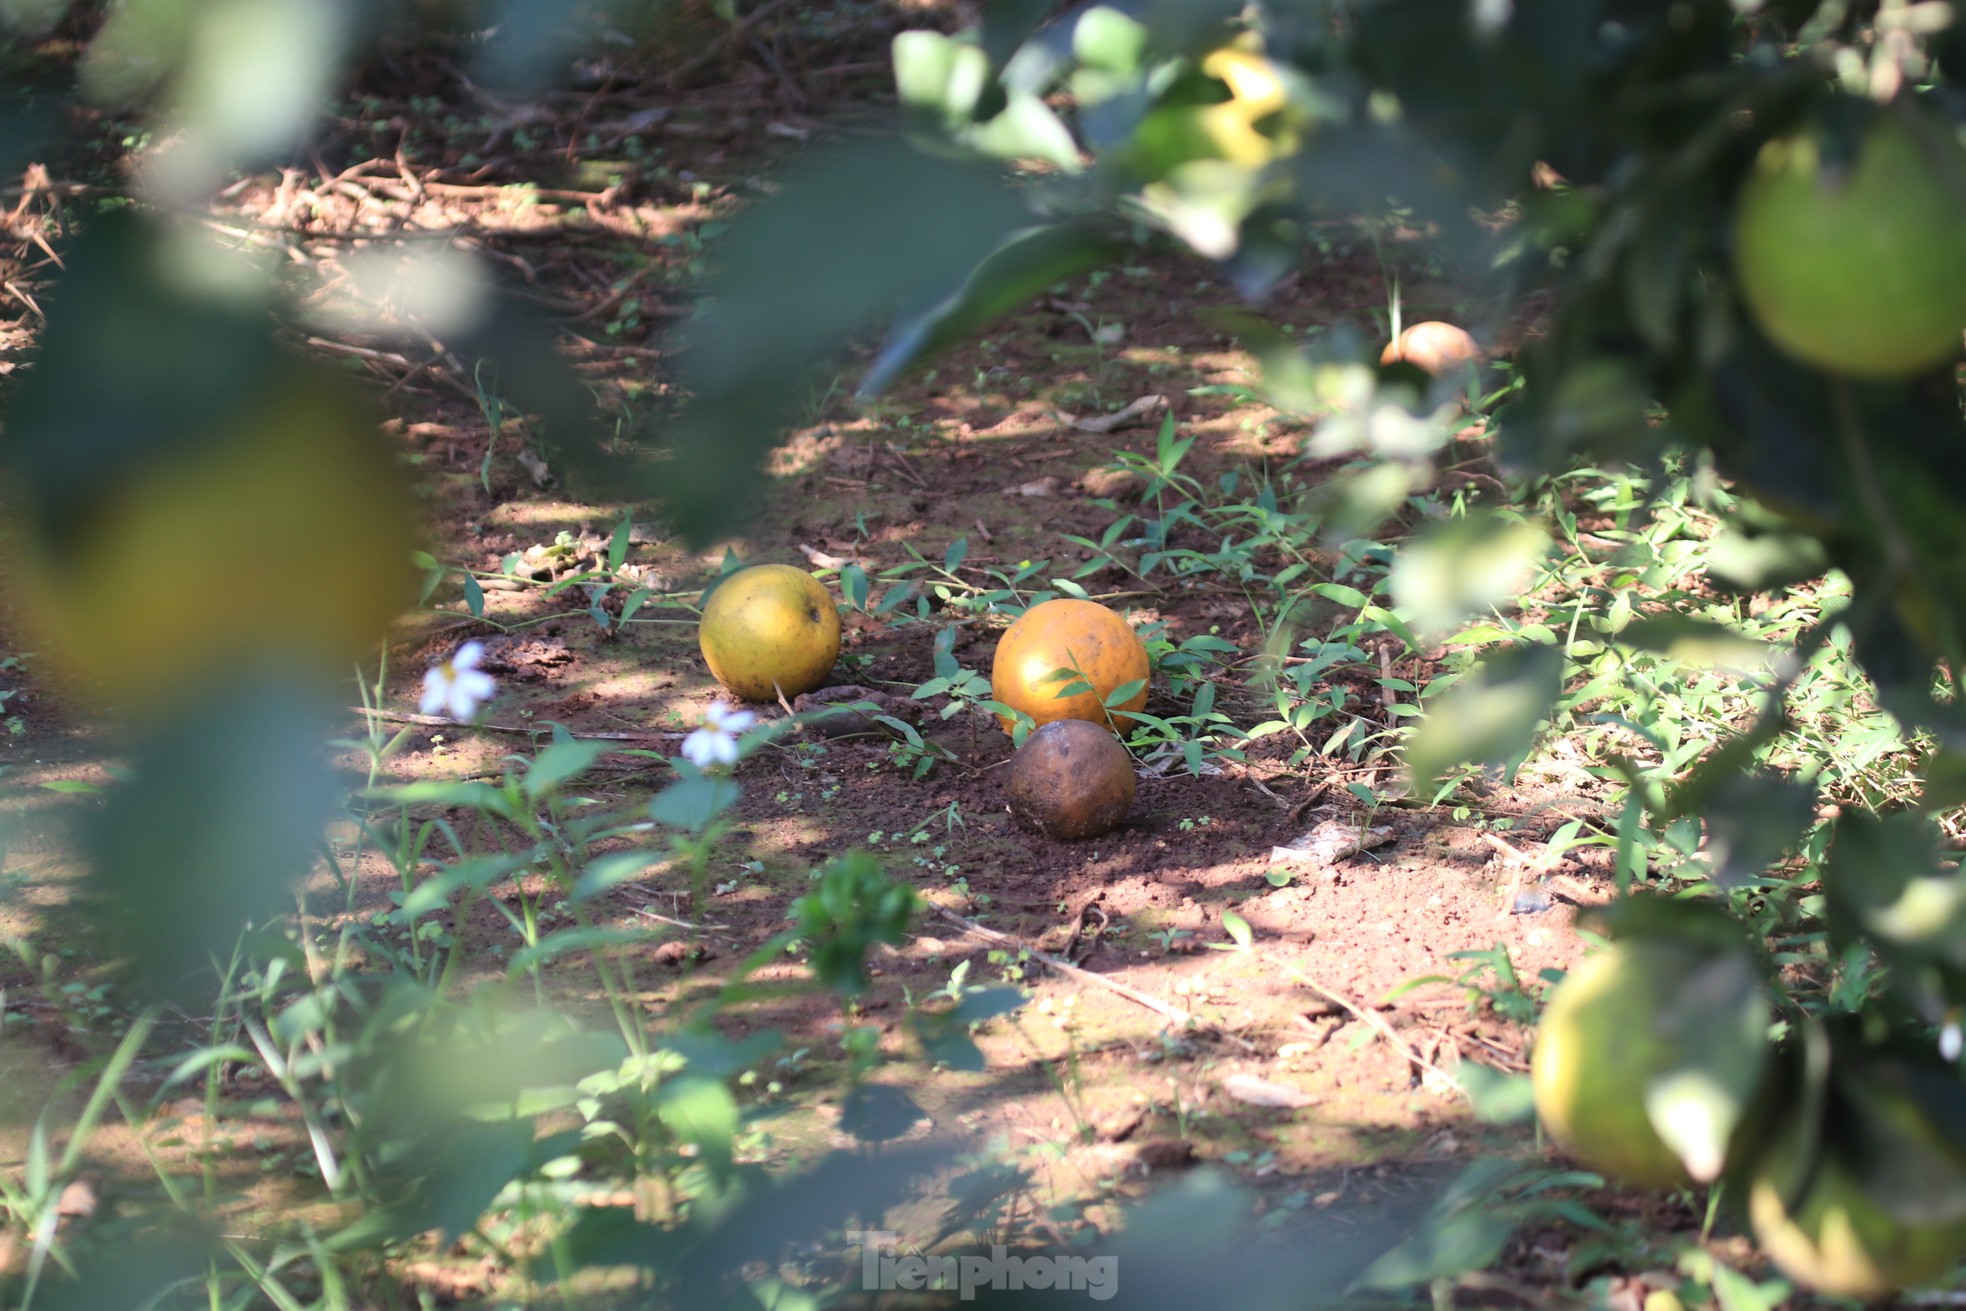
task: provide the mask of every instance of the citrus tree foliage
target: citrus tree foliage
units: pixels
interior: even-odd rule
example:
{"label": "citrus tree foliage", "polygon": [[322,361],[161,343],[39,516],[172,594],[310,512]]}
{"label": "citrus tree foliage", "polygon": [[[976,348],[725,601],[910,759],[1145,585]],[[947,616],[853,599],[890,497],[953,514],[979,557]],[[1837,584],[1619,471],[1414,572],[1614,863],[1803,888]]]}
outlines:
{"label": "citrus tree foliage", "polygon": [[[1310,451],[1351,460],[1317,511],[1336,536],[1366,532],[1425,482],[1459,415],[1452,389],[1331,340],[1313,351],[1263,329],[1259,311],[1323,220],[1396,211],[1489,296],[1491,334],[1534,292],[1551,308],[1515,364],[1522,386],[1492,420],[1496,446],[1518,479],[1704,455],[1747,496],[1715,553],[1717,584],[1749,591],[1843,571],[1852,603],[1771,661],[1760,718],[1677,776],[1632,778],[1631,824],[1703,824],[1712,882],[1690,901],[1633,897],[1609,918],[1619,937],[1672,939],[1697,963],[1660,1008],[1673,1057],[1641,1098],[1660,1135],[1701,1178],[1726,1159],[1785,1248],[1807,1254],[1826,1176],[1885,1218],[1952,1241],[1966,1206],[1966,1117],[1952,1016],[1966,1001],[1966,887],[1938,844],[1932,814],[1965,800],[1966,443],[1953,364],[1966,307],[1960,77],[1966,33],[1945,3],[1835,0],[1159,0],[1070,6],[996,0],[973,33],[908,32],[893,48],[904,121],[894,138],[817,151],[732,229],[681,358],[689,405],[651,437],[656,459],[610,466],[545,326],[472,272],[441,301],[443,340],[622,495],[664,493],[676,527],[699,541],[737,525],[761,459],[852,339],[880,337],[864,394],[1052,286],[1159,232],[1213,266],[1253,307],[1235,328],[1261,356],[1277,404],[1319,418]],[[334,784],[315,761],[328,654],[356,643],[406,583],[384,560],[339,575],[354,591],[323,607],[317,540],[265,559],[261,523],[219,514],[214,541],[160,516],[192,561],[253,562],[241,595],[206,597],[215,643],[172,648],[103,596],[146,561],[111,554],[177,464],[222,458],[230,437],[283,425],[299,406],[335,456],[264,460],[250,471],[257,490],[328,478],[353,503],[404,504],[366,456],[360,400],[274,347],[269,323],[295,303],[278,271],[222,250],[185,219],[238,169],[290,159],[352,58],[394,25],[439,7],[308,0],[123,0],[87,41],[76,88],[26,79],[0,109],[0,153],[16,164],[47,149],[68,96],[145,114],[173,142],[146,167],[131,212],[97,219],[71,246],[36,361],[7,399],[4,460],[19,606],[138,730],[132,777],[87,823],[94,889],[150,989],[186,995],[247,919],[265,920],[311,854]],[[1762,767],[1803,661],[1844,633],[1884,705],[1933,744],[1919,807],[1838,821],[1823,866],[1821,908],[1832,952],[1890,966],[1882,992],[1841,991],[1827,1021],[1785,996],[1790,1041],[1762,1054],[1726,1018],[1780,979],[1750,934],[1757,876],[1797,844],[1816,808],[1812,782]],[[676,1231],[622,1218],[585,1225],[559,1258],[722,1275],[829,1204],[875,1208],[915,1167],[847,1162],[777,1195],[708,1152],[720,1200]],[[1567,682],[1563,645],[1515,641],[1441,698],[1410,759],[1423,785],[1470,761],[1520,761]],[[442,1121],[438,1171],[419,1172],[407,1139],[371,1143],[381,1185],[401,1188],[373,1231],[458,1230],[533,1159],[526,1131]],[[1499,520],[1454,526],[1464,540],[1415,548],[1398,584],[1424,638],[1446,635],[1543,536]],[[512,0],[463,15],[482,85],[523,83],[597,29],[588,6]],[[727,1141],[729,1053],[629,1053],[622,1072],[699,1063],[655,1115],[693,1155]],[[801,913],[845,935],[829,969],[851,980],[855,944],[893,934],[905,908],[847,924],[878,880],[849,865]],[[1172,1199],[1169,1250],[1227,1249],[1236,1209],[1220,1198]],[[1435,1232],[1492,1257],[1508,1231],[1475,1188],[1442,1200]],[[1623,629],[1629,645],[1725,642],[1693,621],[1659,615]],[[850,1107],[871,1141],[902,1132],[911,1107],[888,1097]],[[1434,1277],[1445,1257],[1415,1247],[1368,1279],[1396,1285]],[[61,0],[17,0],[0,17],[25,32],[63,20]],[[472,795],[529,817],[528,773]],[[288,1013],[267,1043],[317,1031],[322,1016]],[[331,504],[310,539],[355,540]],[[500,872],[465,862],[451,871],[466,893]],[[236,623],[226,604],[271,606],[264,623]]]}
{"label": "citrus tree foliage", "polygon": [[[862,391],[881,389],[918,360],[1149,229],[1188,247],[1259,309],[1324,219],[1398,212],[1487,294],[1490,336],[1538,292],[1550,308],[1514,363],[1520,385],[1490,423],[1498,455],[1519,481],[1588,468],[1708,461],[1741,497],[1713,553],[1712,585],[1744,594],[1842,571],[1852,600],[1764,662],[1759,715],[1677,774],[1630,777],[1620,880],[1644,873],[1626,860],[1631,833],[1690,820],[1705,833],[1701,914],[1663,902],[1613,920],[1627,935],[1702,942],[1715,905],[1754,922],[1757,883],[1815,823],[1816,781],[1761,764],[1784,730],[1789,687],[1826,642],[1848,643],[1881,704],[1930,747],[1922,803],[1884,818],[1855,813],[1834,825],[1821,909],[1839,961],[1881,956],[1889,977],[1830,1006],[1870,1017],[1809,1045],[1834,1057],[1763,1061],[1751,1026],[1689,1041],[1644,1095],[1644,1111],[1697,1176],[1768,1159],[1751,1131],[1783,1125],[1775,1151],[1805,1156],[1761,1227],[1784,1237],[1791,1215],[1809,1213],[1808,1171],[1818,1162],[1904,1223],[1947,1228],[1966,1214],[1966,1092],[1951,1067],[1966,988],[1959,867],[1936,851],[1934,815],[1965,800],[1966,678],[1966,441],[1956,369],[1966,317],[1965,33],[1948,5],[1601,0],[1307,0],[1250,5],[1172,0],[1071,7],[994,4],[973,33],[902,35],[893,53],[911,143],[878,187],[863,153],[812,161],[797,186],[732,232],[728,284],[737,291],[797,277],[808,290],[802,349],[740,294],[716,301],[698,335],[697,404],[677,436],[686,454],[773,441],[765,379],[803,379],[887,301],[895,310]],[[1422,485],[1458,417],[1444,386],[1378,367],[1340,338],[1307,351],[1251,318],[1237,327],[1264,358],[1270,395],[1282,408],[1318,416],[1310,453],[1354,457],[1321,507],[1338,541],[1367,530]],[[1520,762],[1566,688],[1565,642],[1506,644],[1444,696],[1412,742],[1408,760],[1423,787],[1468,761]],[[1542,537],[1512,520],[1476,521],[1441,549],[1417,542],[1393,582],[1444,637]],[[1909,1131],[1854,1140],[1821,1099],[1880,1084]],[[1637,649],[1725,648],[1728,635],[1690,617],[1638,617],[1619,637]],[[890,294],[886,234],[903,223],[956,267],[916,250],[906,296]],[[1747,1003],[1755,951],[1739,938],[1713,972]],[[1661,1022],[1694,1035],[1715,1000],[1690,987]],[[1784,1024],[1810,1032],[1823,1003],[1784,993]],[[953,224],[922,185],[977,197]],[[1912,1200],[1901,1180],[1935,1144],[1940,1156]],[[1501,541],[1496,569],[1470,569],[1467,549]],[[851,311],[816,324],[834,299]]]}

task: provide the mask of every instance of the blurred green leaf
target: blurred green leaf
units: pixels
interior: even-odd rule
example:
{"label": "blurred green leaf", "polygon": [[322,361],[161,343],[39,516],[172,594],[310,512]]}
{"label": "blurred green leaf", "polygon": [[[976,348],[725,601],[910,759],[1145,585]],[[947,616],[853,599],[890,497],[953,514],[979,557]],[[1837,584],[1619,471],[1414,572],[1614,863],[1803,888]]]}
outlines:
{"label": "blurred green leaf", "polygon": [[399,786],[374,789],[369,795],[385,804],[405,806],[420,805],[461,808],[510,819],[518,818],[511,799],[502,788],[477,780],[426,780]]}
{"label": "blurred green leaf", "polygon": [[[1880,816],[1852,809],[1838,817],[1822,873],[1822,888],[1832,901],[1847,907],[1866,922],[1900,904],[1912,885],[1952,879],[1952,869],[1943,869],[1938,862],[1938,826],[1927,816],[1910,811]],[[1927,924],[1912,940],[1941,928],[1936,924]],[[1905,917],[1905,912],[1899,912],[1907,931],[1917,916]]]}
{"label": "blurred green leaf", "polygon": [[984,7],[979,32],[980,43],[989,56],[992,67],[1001,69],[1038,26],[1053,16],[1055,6],[1048,0],[995,0]]}
{"label": "blurred green leaf", "polygon": [[1518,1224],[1517,1218],[1495,1204],[1494,1188],[1518,1170],[1512,1162],[1489,1159],[1475,1161],[1446,1189],[1408,1235],[1369,1265],[1352,1283],[1351,1290],[1396,1290],[1463,1274],[1492,1265]]}
{"label": "blurred green leaf", "polygon": [[736,802],[740,794],[739,786],[725,777],[696,775],[682,777],[658,793],[649,803],[649,813],[657,822],[689,832],[701,832],[720,814]]}
{"label": "blurred green leaf", "polygon": [[772,1052],[784,1046],[784,1035],[775,1031],[762,1031],[734,1040],[710,1029],[670,1033],[664,1036],[663,1048],[683,1057],[692,1073],[714,1078],[729,1078],[757,1065]]}
{"label": "blurred green leaf", "polygon": [[1776,1311],[1791,1301],[1795,1288],[1784,1279],[1756,1280],[1716,1260],[1710,1267],[1710,1282],[1720,1311]]}
{"label": "blurred green leaf", "polygon": [[1485,1122],[1505,1124],[1527,1124],[1535,1115],[1533,1088],[1527,1075],[1507,1074],[1475,1061],[1463,1060],[1454,1070],[1455,1078],[1468,1094],[1474,1114]]}
{"label": "blurred green leaf", "polygon": [[557,331],[537,306],[522,300],[516,292],[502,292],[491,299],[490,312],[471,329],[455,332],[446,344],[452,353],[473,364],[475,380],[492,396],[523,413],[534,415],[553,468],[605,495],[619,496],[623,488],[649,481],[644,457],[618,455],[600,425],[594,397],[558,346]]}
{"label": "blurred green leaf", "polygon": [[1324,517],[1322,536],[1327,543],[1336,544],[1369,536],[1374,530],[1405,503],[1418,484],[1418,471],[1399,461],[1385,461],[1343,471],[1324,480],[1311,494],[1312,508]]}
{"label": "blurred green leaf", "polygon": [[177,252],[158,222],[132,209],[100,216],[66,252],[60,302],[37,343],[35,363],[12,400],[0,452],[10,483],[34,506],[33,519],[56,551],[72,550],[87,527],[89,506],[109,478],[218,440],[230,418],[274,370],[279,357],[264,315],[266,293],[250,284],[231,300],[215,290],[202,295],[168,273]]}
{"label": "blurred green leaf", "polygon": [[1002,109],[990,118],[960,134],[958,139],[978,151],[1006,161],[1036,161],[1048,164],[1065,174],[1078,172],[1082,166],[1078,143],[1055,111],[1038,96],[1013,91]]}
{"label": "blurred green leaf", "polygon": [[698,1075],[687,1075],[663,1082],[654,1104],[663,1124],[682,1142],[692,1144],[715,1160],[729,1160],[739,1121],[739,1108],[730,1091],[720,1079]]}
{"label": "blurred green leaf", "polygon": [[1768,1026],[1773,1009],[1753,958],[1743,950],[1708,954],[1672,985],[1656,1011],[1660,1037],[1676,1055],[1668,1067],[1658,1070],[1643,1089],[1646,1111],[1655,1131],[1680,1158],[1697,1181],[1716,1180],[1727,1161],[1729,1144],[1755,1097],[1768,1057]]}
{"label": "blurred green leaf", "polygon": [[1816,578],[1830,565],[1821,539],[1798,531],[1766,531],[1753,534],[1737,523],[1728,525],[1708,543],[1707,574],[1728,590],[1743,592],[1764,591]]}
{"label": "blurred green leaf", "polygon": [[646,849],[606,853],[588,861],[578,878],[569,900],[577,902],[601,895],[621,885],[635,880],[661,858],[658,852]]}
{"label": "blurred green leaf", "polygon": [[601,742],[568,740],[547,746],[533,758],[522,777],[522,784],[528,798],[537,801],[548,796],[592,767],[606,748]]}
{"label": "blurred green leaf", "polygon": [[[163,1304],[173,1291],[201,1278],[221,1244],[216,1230],[192,1219],[175,1207],[157,1214],[155,1226],[111,1244],[74,1280],[47,1281],[33,1304],[48,1311],[101,1311],[105,1308],[146,1307]],[[10,1295],[16,1292],[11,1279],[0,1285]]]}
{"label": "blurred green leaf", "polygon": [[529,1121],[517,1120],[505,1123],[461,1125],[441,1143],[436,1152],[420,1163],[429,1180],[413,1219],[403,1217],[403,1231],[410,1234],[436,1228],[445,1243],[472,1229],[505,1186],[527,1169],[532,1156],[533,1127]]}
{"label": "blurred green leaf", "polygon": [[1138,19],[1118,8],[1106,5],[1094,5],[1081,12],[1071,30],[1072,52],[1081,63],[1109,72],[1134,73],[1139,69],[1149,44],[1150,32]]}
{"label": "blurred green leaf", "polygon": [[476,21],[486,36],[478,45],[472,67],[474,75],[489,86],[510,92],[531,90],[555,77],[567,60],[592,39],[573,0],[485,0]]}
{"label": "blurred green leaf", "polygon": [[715,1296],[745,1264],[778,1258],[789,1245],[836,1233],[845,1217],[876,1217],[902,1200],[919,1176],[946,1163],[950,1154],[944,1149],[888,1146],[874,1153],[838,1152],[826,1156],[811,1169],[773,1186],[760,1181],[732,1206],[718,1210],[710,1224],[696,1225],[688,1253],[662,1273],[675,1276],[676,1303],[683,1306],[715,1305]]}
{"label": "blurred green leaf", "polygon": [[1707,835],[1704,859],[1715,883],[1730,888],[1743,880],[1763,874],[1796,847],[1815,820],[1817,793],[1815,783],[1765,770],[1722,773],[1703,793],[1699,812]]}
{"label": "blurred green leaf", "polygon": [[1418,634],[1438,638],[1468,616],[1516,599],[1522,594],[1527,576],[1549,548],[1549,537],[1538,525],[1495,512],[1476,511],[1428,528],[1402,547],[1388,576],[1388,587]]}
{"label": "blurred green leaf", "polygon": [[902,1088],[882,1083],[863,1083],[854,1087],[842,1101],[840,1128],[863,1142],[884,1142],[903,1137],[926,1116],[917,1102]]}
{"label": "blurred green leaf", "polygon": [[892,60],[899,99],[906,110],[927,116],[947,130],[968,124],[982,98],[991,73],[989,56],[973,42],[932,30],[918,29],[901,32],[892,42]]}
{"label": "blurred green leaf", "polygon": [[992,165],[930,156],[892,141],[833,149],[795,172],[773,197],[747,210],[733,223],[719,250],[723,271],[706,286],[708,308],[688,328],[678,383],[695,401],[663,435],[669,458],[661,478],[672,520],[685,539],[702,542],[737,525],[759,487],[758,462],[799,410],[815,372],[833,364],[842,346],[930,288],[959,287],[977,265],[1017,230],[1031,223],[1026,203]]}
{"label": "blurred green leaf", "polygon": [[653,934],[651,930],[638,928],[618,928],[606,926],[586,926],[562,930],[514,953],[507,967],[508,977],[516,977],[549,960],[572,953],[599,952],[613,947],[648,941]]}
{"label": "blurred green leaf", "polygon": [[952,292],[923,309],[903,316],[890,328],[884,346],[858,388],[864,399],[880,394],[917,363],[980,330],[986,324],[1020,306],[1047,287],[1112,259],[1119,249],[1113,241],[1080,225],[1052,224],[1026,228],[1011,235],[972,270]]}
{"label": "blurred green leaf", "polygon": [[1895,1050],[1866,1044],[1852,1030],[1842,1029],[1833,1034],[1830,1100],[1824,1128],[1833,1149],[1872,1197],[1905,1224],[1952,1224],[1966,1217],[1966,1089],[1956,1070],[1927,1046],[1921,1051],[1900,1043]]}
{"label": "blurred green leaf", "polygon": [[1636,891],[1580,913],[1580,926],[1616,939],[1652,937],[1677,940],[1687,945],[1723,952],[1751,951],[1756,943],[1740,920],[1716,900],[1699,897],[1672,896],[1652,891]]}
{"label": "blurred green leaf", "polygon": [[1549,714],[1562,685],[1563,657],[1554,646],[1525,646],[1498,652],[1437,698],[1427,703],[1427,713],[1407,748],[1405,763],[1419,788],[1429,790],[1452,768],[1465,763],[1503,763],[1521,759],[1534,743],[1537,725]]}
{"label": "blurred green leaf", "polygon": [[119,953],[128,957],[148,991],[180,993],[217,958],[224,959],[247,920],[263,920],[286,910],[291,886],[309,867],[334,795],[333,781],[315,749],[330,723],[327,709],[313,694],[268,677],[224,689],[187,707],[140,742],[134,754],[135,779],[86,818],[82,835],[94,860],[85,891]]}
{"label": "blurred green leaf", "polygon": [[949,1014],[952,1021],[966,1026],[1018,1010],[1029,1001],[1029,996],[1022,989],[1011,987],[989,987],[969,989]]}
{"label": "blurred green leaf", "polygon": [[532,864],[531,853],[468,856],[455,861],[416,883],[403,900],[399,913],[404,920],[412,922],[424,915],[447,906],[458,892],[467,889],[482,893],[492,884]]}
{"label": "blurred green leaf", "polygon": [[1639,617],[1623,627],[1617,634],[1619,643],[1643,650],[1661,653],[1680,663],[1755,668],[1766,667],[1775,657],[1777,650],[1768,643],[1751,638],[1718,623],[1680,614]]}

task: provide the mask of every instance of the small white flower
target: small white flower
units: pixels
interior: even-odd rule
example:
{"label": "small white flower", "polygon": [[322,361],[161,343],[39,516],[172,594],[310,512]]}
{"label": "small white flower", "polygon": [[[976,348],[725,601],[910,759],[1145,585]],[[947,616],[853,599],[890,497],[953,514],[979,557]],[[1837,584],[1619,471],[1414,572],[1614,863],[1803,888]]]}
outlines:
{"label": "small white flower", "polygon": [[706,710],[701,727],[687,736],[682,744],[682,755],[701,769],[708,769],[715,765],[733,766],[738,760],[737,736],[757,723],[757,714],[747,710],[732,710],[721,703],[714,703]]}
{"label": "small white flower", "polygon": [[419,706],[420,713],[431,715],[441,712],[458,721],[468,721],[475,715],[480,705],[494,696],[495,684],[491,676],[476,667],[484,656],[483,644],[475,640],[464,643],[449,660],[426,671]]}

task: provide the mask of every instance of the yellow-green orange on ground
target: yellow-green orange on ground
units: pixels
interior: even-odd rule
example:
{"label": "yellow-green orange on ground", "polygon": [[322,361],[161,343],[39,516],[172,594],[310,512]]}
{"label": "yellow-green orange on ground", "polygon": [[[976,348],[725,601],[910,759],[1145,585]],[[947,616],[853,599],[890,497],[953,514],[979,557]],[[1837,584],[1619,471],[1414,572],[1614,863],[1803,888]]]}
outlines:
{"label": "yellow-green orange on ground", "polygon": [[841,625],[837,608],[825,587],[809,573],[785,564],[763,564],[740,569],[719,582],[706,602],[699,628],[700,649],[715,679],[745,701],[769,702],[817,689],[831,671],[840,651]]}

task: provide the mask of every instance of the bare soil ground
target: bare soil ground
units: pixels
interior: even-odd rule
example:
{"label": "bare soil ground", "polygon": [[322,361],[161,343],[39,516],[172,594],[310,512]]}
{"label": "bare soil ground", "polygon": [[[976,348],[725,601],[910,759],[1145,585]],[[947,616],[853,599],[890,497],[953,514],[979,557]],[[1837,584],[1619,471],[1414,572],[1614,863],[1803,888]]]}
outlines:
{"label": "bare soil ground", "polygon": [[[881,953],[862,1011],[900,1054],[904,1000],[941,989],[954,973],[1026,987],[1031,1004],[980,1032],[987,1071],[926,1073],[910,1085],[936,1135],[957,1135],[1032,1170],[1055,1237],[1111,1222],[1110,1203],[1203,1163],[1260,1184],[1268,1206],[1338,1214],[1432,1182],[1479,1153],[1538,1153],[1528,1131],[1483,1125],[1455,1089],[1464,1062],[1523,1071],[1527,1031],[1493,1004],[1502,980],[1464,952],[1503,952],[1527,990],[1580,953],[1574,909],[1610,892],[1587,853],[1543,860],[1541,843],[1566,820],[1600,812],[1600,798],[1561,773],[1488,790],[1463,813],[1364,802],[1347,784],[1390,791],[1385,763],[1338,753],[1292,768],[1285,734],[1191,774],[1177,761],[1147,762],[1132,817],[1107,838],[1062,845],[1015,826],[999,783],[1011,743],[990,721],[925,700],[922,732],[948,756],[919,778],[886,735],[795,736],[745,763],[737,822],[714,856],[710,895],[694,900],[681,870],[657,870],[607,897],[613,920],[668,932],[639,959],[639,998],[655,1027],[779,931],[812,866],[855,846],[878,851],[929,900],[909,942]],[[666,400],[667,327],[685,318],[715,230],[781,161],[823,141],[842,108],[864,115],[887,98],[879,45],[864,28],[774,51],[724,51],[683,76],[626,66],[524,104],[496,100],[416,54],[374,72],[300,166],[248,179],[221,200],[214,221],[281,253],[333,298],[343,255],[367,241],[442,238],[479,254],[557,316],[566,348],[606,409],[637,422]],[[1097,537],[1138,503],[1140,481],[1113,471],[1117,451],[1154,456],[1157,422],[1091,436],[1067,421],[1159,393],[1196,444],[1182,469],[1210,487],[1231,471],[1305,491],[1323,470],[1299,458],[1304,430],[1257,404],[1193,390],[1253,383],[1255,365],[1216,317],[1234,298],[1192,259],[1147,246],[1134,262],[1013,317],[877,404],[848,403],[853,371],[773,459],[750,535],[728,545],[745,559],[885,570],[968,539],[961,579],[1043,558],[1067,575],[1087,557],[1068,537]],[[726,551],[685,551],[642,506],[572,498],[522,455],[523,423],[490,424],[467,372],[445,352],[334,338],[294,326],[295,341],[369,375],[426,498],[430,550],[447,564],[491,571],[518,552],[525,577],[471,618],[453,581],[404,624],[389,653],[385,708],[414,729],[391,779],[491,776],[553,724],[615,745],[584,786],[605,801],[640,799],[666,781],[657,762],[720,694],[696,652],[693,605]],[[18,838],[9,849],[0,927],[56,953],[55,969],[90,978],[62,909],[68,857],[30,822],[62,800],[37,784],[104,778],[114,738],[72,721],[33,685],[30,665],[0,757]],[[837,1138],[838,1012],[800,1002],[746,1018],[788,1034],[776,1152],[789,1161]],[[1202,576],[1177,585],[1109,568],[1081,580],[1091,593],[1176,639],[1214,632],[1254,658],[1268,622],[1232,579]],[[1307,261],[1272,308],[1297,330],[1384,333],[1385,269],[1368,239],[1336,224],[1326,252]],[[944,615],[920,621],[851,613],[836,682],[908,700],[933,673],[931,646]],[[501,693],[477,729],[414,721],[420,674],[469,636],[485,640]],[[1569,1264],[1571,1235],[1524,1233],[1490,1284],[1462,1289],[1468,1305],[1548,1305],[1594,1271]],[[617,633],[594,624],[584,590],[549,585],[597,559],[624,512],[641,524],[628,565],[659,598]],[[22,194],[6,278],[28,292],[48,270],[35,240],[78,201],[57,185]],[[1271,849],[1321,824],[1388,831],[1383,845],[1272,881]],[[1454,289],[1428,281],[1421,251],[1400,247],[1408,318],[1455,316]],[[1602,1194],[1598,1210],[1660,1231],[1697,1229],[1699,1218],[1672,1201]],[[1426,669],[1388,649],[1384,662],[1335,670],[1370,715],[1386,677],[1424,683]],[[1222,682],[1218,706],[1244,727],[1267,716],[1242,660]],[[998,624],[964,623],[953,654],[986,672]],[[382,907],[396,874],[372,858],[356,914]],[[438,1260],[416,1277],[449,1296],[470,1289],[470,1272]],[[291,1150],[293,1127],[267,1123],[263,1152]],[[1469,433],[1462,478],[1481,475],[1480,434]],[[38,1028],[57,1067],[66,1041],[54,1020]],[[1254,931],[1240,950],[1222,924],[1231,910]],[[17,299],[12,338],[31,335],[35,314]],[[1622,1279],[1610,1291],[1636,1306],[1642,1285]],[[569,1002],[585,987],[569,962]]]}

